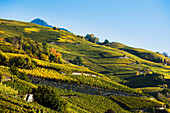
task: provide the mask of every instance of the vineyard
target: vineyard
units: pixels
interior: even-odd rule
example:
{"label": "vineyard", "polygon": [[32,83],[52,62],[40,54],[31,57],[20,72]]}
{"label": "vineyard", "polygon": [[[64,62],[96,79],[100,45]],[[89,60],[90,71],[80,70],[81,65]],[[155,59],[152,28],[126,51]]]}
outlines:
{"label": "vineyard", "polygon": [[110,99],[106,97],[99,96],[83,95],[77,94],[76,97],[66,98],[65,99],[69,101],[71,104],[76,105],[76,106],[89,112],[94,112],[98,113],[101,112],[105,112],[109,109],[113,109],[115,113],[128,113],[128,111],[123,110],[120,106]]}
{"label": "vineyard", "polygon": [[115,96],[110,97],[115,101],[122,104],[123,108],[130,110],[140,110],[144,109],[155,108],[161,107],[165,104],[163,103],[159,103],[155,101],[145,97],[129,97]]}
{"label": "vineyard", "polygon": [[62,64],[50,63],[48,62],[35,59],[33,60],[35,61],[37,65],[42,67],[54,69],[59,71],[68,72],[82,72],[91,73],[94,74],[92,73],[97,74],[95,72],[91,71],[87,68],[78,66],[71,64]]}
{"label": "vineyard", "polygon": [[90,86],[98,87],[100,88],[109,89],[113,90],[126,92],[131,93],[140,94],[137,90],[133,90],[129,88],[118,83],[112,81],[108,79],[109,80],[102,78],[103,79],[96,77],[81,75],[70,75],[72,74],[64,75],[59,73],[53,70],[48,69],[48,70],[44,68],[36,68],[32,70],[20,69],[21,74],[22,73],[25,72],[26,74],[39,77],[44,78],[50,79],[54,80],[59,81],[70,83],[82,84]]}
{"label": "vineyard", "polygon": [[146,87],[142,88],[137,88],[135,89],[140,90],[145,93],[154,92],[158,92],[163,90],[163,88],[157,87]]}
{"label": "vineyard", "polygon": [[0,83],[0,92],[1,94],[10,95],[14,95],[14,96],[18,94],[18,91],[11,88],[12,87],[8,87],[4,84]]}
{"label": "vineyard", "polygon": [[[109,110],[112,110],[116,113],[138,112],[140,110],[155,110],[165,105],[169,106],[168,99],[163,99],[169,96],[169,91],[166,91],[170,85],[170,70],[169,61],[170,59],[161,54],[141,49],[134,48],[115,42],[108,44],[97,44],[92,41],[88,40],[84,36],[76,35],[70,32],[58,28],[54,29],[49,27],[45,27],[35,24],[10,20],[0,19],[0,76],[2,81],[6,77],[10,77],[10,81],[3,81],[0,85],[0,112],[11,112],[50,113],[61,112],[61,107],[64,112],[73,113],[103,113]],[[26,94],[33,94],[35,98],[35,102],[27,102],[23,99]],[[157,101],[156,99],[163,101],[164,102]],[[149,97],[154,97],[153,99]]]}
{"label": "vineyard", "polygon": [[28,113],[33,112],[38,112],[36,113],[40,112],[44,112],[57,113],[57,112],[48,108],[42,107],[44,106],[39,105],[36,103],[28,103],[23,100],[22,99],[13,97],[7,96],[0,94],[0,112],[21,112],[19,113],[23,112],[21,113],[30,112]]}
{"label": "vineyard", "polygon": [[19,95],[20,94],[24,94],[32,92],[33,88],[37,88],[37,86],[31,83],[25,81],[17,78],[18,77],[14,77],[12,81],[7,81],[2,83],[7,85],[5,86],[10,86],[10,87],[15,89],[18,90]]}

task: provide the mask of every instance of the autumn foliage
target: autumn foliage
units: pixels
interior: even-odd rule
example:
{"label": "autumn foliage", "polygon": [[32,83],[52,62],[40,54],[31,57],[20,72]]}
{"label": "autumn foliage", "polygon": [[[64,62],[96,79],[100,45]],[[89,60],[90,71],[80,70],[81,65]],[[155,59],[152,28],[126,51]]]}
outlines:
{"label": "autumn foliage", "polygon": [[57,61],[62,58],[62,54],[59,52],[56,53],[56,50],[53,48],[51,48],[51,52],[55,54],[56,58]]}
{"label": "autumn foliage", "polygon": [[0,38],[1,41],[4,41],[4,38]]}

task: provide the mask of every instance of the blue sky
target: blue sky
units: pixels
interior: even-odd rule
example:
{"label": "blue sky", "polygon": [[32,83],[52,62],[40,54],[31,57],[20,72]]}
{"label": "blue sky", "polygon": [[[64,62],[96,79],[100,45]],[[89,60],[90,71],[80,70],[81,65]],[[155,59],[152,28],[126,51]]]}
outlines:
{"label": "blue sky", "polygon": [[92,33],[102,41],[107,38],[111,42],[113,41],[122,43],[133,47],[142,48],[153,51],[158,52],[156,51],[162,52],[164,51],[170,54],[170,49],[169,45],[170,41],[170,0],[0,0],[0,18],[17,20],[29,22],[33,19],[38,17],[45,20],[50,24],[54,25],[58,27],[63,27],[71,31],[76,34],[79,34],[84,36],[87,34]]}

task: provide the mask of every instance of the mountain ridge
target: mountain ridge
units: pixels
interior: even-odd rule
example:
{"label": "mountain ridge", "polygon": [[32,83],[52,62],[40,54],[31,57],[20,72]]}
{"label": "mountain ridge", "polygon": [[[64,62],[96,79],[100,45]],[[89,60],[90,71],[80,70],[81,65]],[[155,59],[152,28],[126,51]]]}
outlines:
{"label": "mountain ridge", "polygon": [[[33,20],[29,23],[34,23],[39,25],[53,28],[55,26],[50,25],[45,21],[43,19],[37,18]],[[65,30],[63,31],[71,32],[67,30],[68,29],[63,28],[58,28],[61,30]]]}
{"label": "mountain ridge", "polygon": [[42,19],[38,18],[37,18],[33,20],[29,23],[34,23],[40,25],[53,28],[53,27],[54,26],[50,25]]}

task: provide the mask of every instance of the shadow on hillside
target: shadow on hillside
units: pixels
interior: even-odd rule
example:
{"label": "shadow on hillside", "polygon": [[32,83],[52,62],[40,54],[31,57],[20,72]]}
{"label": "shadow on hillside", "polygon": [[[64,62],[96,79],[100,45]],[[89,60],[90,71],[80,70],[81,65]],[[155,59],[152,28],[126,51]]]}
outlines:
{"label": "shadow on hillside", "polygon": [[147,75],[132,76],[124,80],[128,81],[125,83],[122,82],[122,84],[126,85],[133,88],[146,87],[151,87],[161,85],[165,83],[165,80],[162,78],[161,77],[159,74],[145,74]]}

